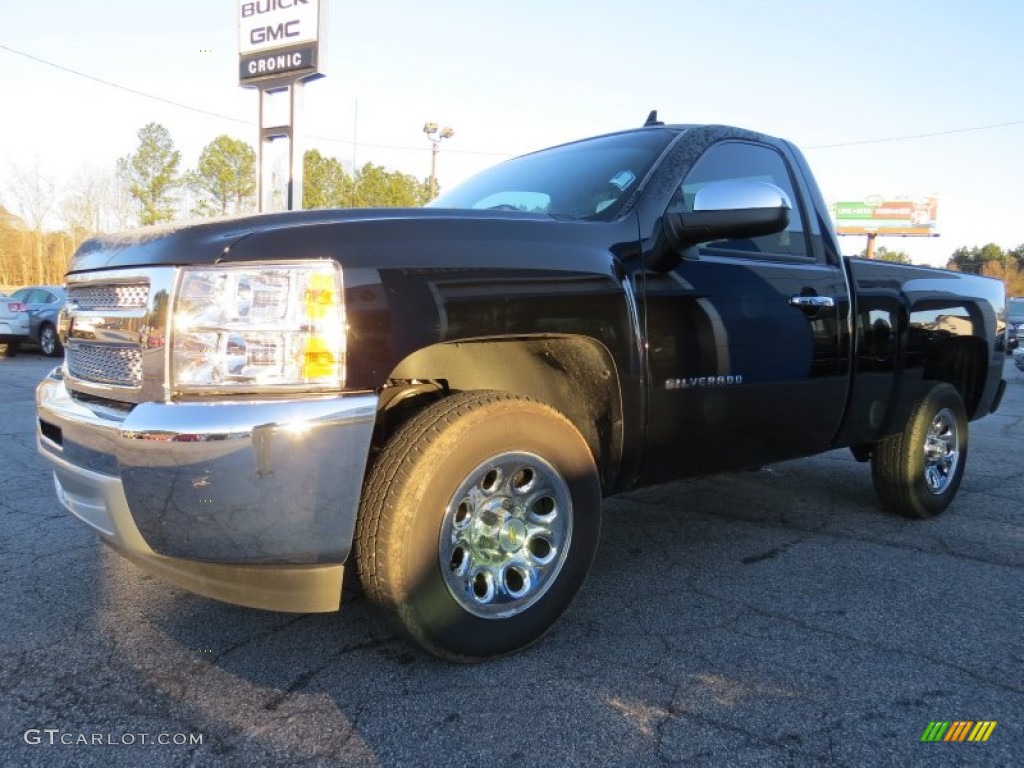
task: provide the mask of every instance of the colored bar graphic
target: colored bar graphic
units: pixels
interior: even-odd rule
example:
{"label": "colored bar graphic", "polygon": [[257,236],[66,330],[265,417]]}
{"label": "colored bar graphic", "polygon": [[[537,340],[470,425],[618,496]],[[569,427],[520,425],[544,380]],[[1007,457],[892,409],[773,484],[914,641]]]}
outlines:
{"label": "colored bar graphic", "polygon": [[945,741],[963,741],[967,734],[969,729],[973,725],[973,721],[954,721],[944,740]]}
{"label": "colored bar graphic", "polygon": [[968,738],[968,741],[987,741],[991,735],[998,721],[979,721]]}
{"label": "colored bar graphic", "polygon": [[965,741],[976,742],[988,741],[998,721],[931,721],[922,734],[920,742],[961,742]]}

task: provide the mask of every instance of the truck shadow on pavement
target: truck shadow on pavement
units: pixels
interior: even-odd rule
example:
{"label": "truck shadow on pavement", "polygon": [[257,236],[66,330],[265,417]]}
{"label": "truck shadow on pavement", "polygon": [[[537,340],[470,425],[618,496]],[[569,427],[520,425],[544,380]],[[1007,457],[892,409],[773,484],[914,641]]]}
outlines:
{"label": "truck shadow on pavement", "polygon": [[[851,762],[863,747],[841,737],[854,730],[876,748],[913,749],[918,731],[937,712],[955,709],[965,696],[942,663],[927,662],[929,642],[947,631],[944,616],[929,615],[930,590],[918,583],[918,560],[944,551],[916,532],[905,547],[908,526],[943,526],[939,521],[917,524],[879,512],[868,470],[842,451],[757,472],[703,479],[638,491],[607,501],[600,549],[586,586],[561,622],[536,646],[515,656],[467,667],[438,661],[405,644],[368,611],[359,589],[348,588],[341,614],[295,616],[262,612],[215,603],[143,577],[119,583],[109,603],[139,609],[140,621],[128,631],[107,628],[148,696],[168,700],[211,738],[203,749],[220,758],[317,760],[377,764],[429,764],[429,756],[456,755],[452,765],[627,764],[704,760],[739,754],[762,761]],[[951,659],[962,676],[981,675],[980,687],[989,698],[996,671],[981,672],[984,663],[1009,671],[1014,658],[994,649],[982,660]],[[980,579],[956,559],[951,572],[971,584]],[[898,718],[880,719],[880,711],[902,713]],[[131,569],[117,558],[107,567]]]}

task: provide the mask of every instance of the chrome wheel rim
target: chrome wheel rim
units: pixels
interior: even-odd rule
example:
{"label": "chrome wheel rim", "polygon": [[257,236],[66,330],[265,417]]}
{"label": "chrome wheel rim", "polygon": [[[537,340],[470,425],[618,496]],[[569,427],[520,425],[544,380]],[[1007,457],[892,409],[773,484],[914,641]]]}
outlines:
{"label": "chrome wheel rim", "polygon": [[41,348],[46,355],[52,354],[55,349],[55,334],[52,328],[48,327],[43,329],[41,336]]}
{"label": "chrome wheel rim", "polygon": [[500,619],[517,615],[535,604],[553,584],[564,564],[572,535],[573,513],[568,486],[558,471],[539,455],[523,452],[506,452],[487,459],[469,473],[452,496],[446,508],[440,531],[439,562],[446,586],[453,599],[466,611],[481,618]]}
{"label": "chrome wheel rim", "polygon": [[927,487],[932,494],[938,495],[946,491],[955,475],[960,459],[958,424],[955,414],[947,407],[935,414],[926,436],[924,448],[924,474]]}

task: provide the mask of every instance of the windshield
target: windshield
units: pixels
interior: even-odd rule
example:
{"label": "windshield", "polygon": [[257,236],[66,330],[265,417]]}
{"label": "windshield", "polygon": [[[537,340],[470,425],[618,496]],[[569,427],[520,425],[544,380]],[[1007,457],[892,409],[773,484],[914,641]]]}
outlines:
{"label": "windshield", "polygon": [[1013,318],[1017,321],[1024,320],[1024,298],[1010,298],[1007,303],[1007,316]]}
{"label": "windshield", "polygon": [[430,202],[428,207],[486,210],[509,210],[547,214],[562,218],[607,220],[615,217],[634,192],[658,157],[676,134],[668,130],[646,129],[638,131],[590,139],[541,151],[510,160],[480,173]]}

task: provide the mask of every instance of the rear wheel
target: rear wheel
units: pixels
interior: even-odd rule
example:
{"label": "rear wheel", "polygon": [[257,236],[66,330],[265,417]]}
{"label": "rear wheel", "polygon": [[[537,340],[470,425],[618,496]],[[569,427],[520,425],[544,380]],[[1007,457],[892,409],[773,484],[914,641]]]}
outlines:
{"label": "rear wheel", "polygon": [[357,527],[357,566],[367,594],[401,632],[433,654],[454,661],[472,661],[516,651],[540,638],[565,610],[583,582],[597,547],[600,522],[600,489],[594,460],[582,436],[566,418],[547,406],[525,398],[498,392],[472,392],[454,395],[431,406],[402,426],[382,450],[365,485]]}
{"label": "rear wheel", "polygon": [[40,331],[39,342],[43,355],[47,357],[55,357],[63,354],[63,348],[57,335],[56,330],[53,325],[47,323],[43,325]]}
{"label": "rear wheel", "polygon": [[872,474],[877,493],[887,509],[907,517],[926,518],[939,514],[951,503],[959,488],[967,459],[968,439],[968,425],[965,407],[958,391],[951,385],[944,383],[936,385],[919,401],[902,433],[885,438],[877,443],[872,455]]}

